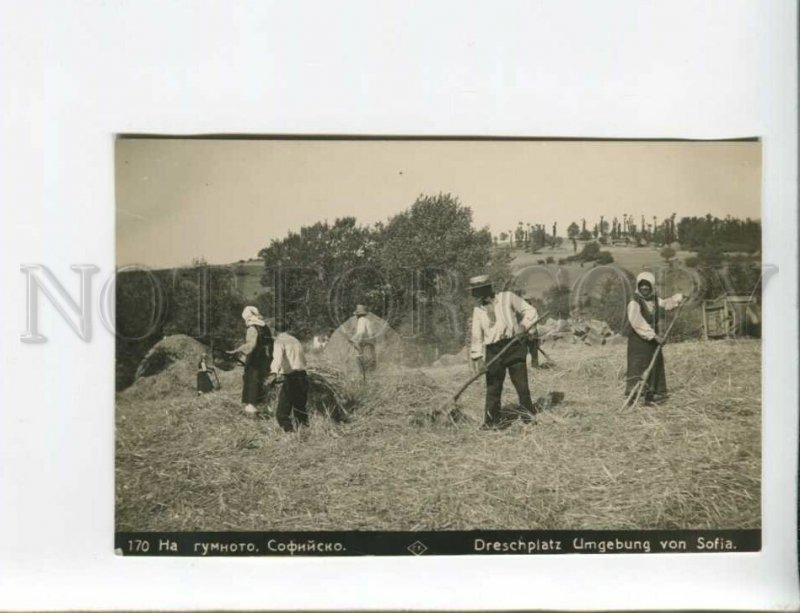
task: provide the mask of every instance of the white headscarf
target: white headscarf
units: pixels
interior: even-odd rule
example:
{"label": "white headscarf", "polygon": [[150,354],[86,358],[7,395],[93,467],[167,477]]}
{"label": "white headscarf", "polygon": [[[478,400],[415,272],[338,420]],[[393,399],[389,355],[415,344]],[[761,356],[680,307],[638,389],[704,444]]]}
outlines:
{"label": "white headscarf", "polygon": [[244,319],[246,326],[256,325],[257,326],[265,326],[265,322],[261,315],[256,307],[252,306],[246,306],[242,313],[242,318]]}
{"label": "white headscarf", "polygon": [[650,300],[655,295],[656,285],[655,281],[655,277],[653,273],[648,271],[643,271],[637,275],[636,282],[636,293],[639,294],[639,285],[642,281],[649,283],[652,289],[653,294],[651,295]]}

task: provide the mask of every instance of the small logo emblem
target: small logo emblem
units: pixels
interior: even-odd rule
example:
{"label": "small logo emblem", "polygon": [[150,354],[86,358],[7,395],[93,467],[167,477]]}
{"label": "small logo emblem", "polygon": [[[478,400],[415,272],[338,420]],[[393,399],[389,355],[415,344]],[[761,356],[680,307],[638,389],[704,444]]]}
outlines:
{"label": "small logo emblem", "polygon": [[413,543],[407,547],[407,550],[414,555],[418,556],[426,552],[428,548],[421,542],[418,540]]}

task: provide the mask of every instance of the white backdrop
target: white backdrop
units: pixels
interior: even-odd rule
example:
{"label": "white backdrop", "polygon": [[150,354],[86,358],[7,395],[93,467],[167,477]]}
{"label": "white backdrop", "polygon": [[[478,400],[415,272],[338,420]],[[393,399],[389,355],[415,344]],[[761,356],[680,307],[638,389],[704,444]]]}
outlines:
{"label": "white backdrop", "polygon": [[[795,547],[797,424],[797,172],[796,3],[790,0],[569,1],[461,2],[165,2],[153,1],[59,2],[2,2],[0,69],[2,247],[2,402],[0,410],[0,609],[441,608],[476,609],[706,608],[777,609],[798,607]],[[765,285],[763,547],[761,554],[362,559],[209,559],[123,558],[113,556],[113,442],[114,360],[112,336],[96,321],[92,342],[81,341],[47,303],[41,310],[41,328],[49,343],[25,346],[25,279],[18,266],[29,262],[46,264],[75,296],[78,285],[70,264],[98,264],[93,304],[114,266],[113,137],[122,132],[185,134],[203,133],[438,134],[610,137],[764,138],[764,262],[780,269]]]}

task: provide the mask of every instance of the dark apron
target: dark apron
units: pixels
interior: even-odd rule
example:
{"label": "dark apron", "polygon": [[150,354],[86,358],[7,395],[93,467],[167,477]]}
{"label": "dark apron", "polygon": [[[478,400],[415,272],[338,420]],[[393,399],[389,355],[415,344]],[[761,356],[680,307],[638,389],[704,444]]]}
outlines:
{"label": "dark apron", "polygon": [[[649,366],[658,345],[657,341],[642,339],[628,324],[627,366],[625,396],[628,396],[642,377]],[[658,356],[645,384],[643,394],[646,400],[652,399],[653,395],[667,395],[667,389],[663,351],[659,351]],[[654,296],[654,303],[655,307],[652,312],[647,306],[644,299],[635,293],[633,300],[638,303],[643,317],[659,335],[664,310],[658,307],[658,298]]]}
{"label": "dark apron", "polygon": [[269,329],[265,326],[255,326],[258,334],[255,348],[246,356],[243,378],[242,403],[255,405],[264,401],[265,397],[264,383],[267,376],[271,360],[273,340]]}

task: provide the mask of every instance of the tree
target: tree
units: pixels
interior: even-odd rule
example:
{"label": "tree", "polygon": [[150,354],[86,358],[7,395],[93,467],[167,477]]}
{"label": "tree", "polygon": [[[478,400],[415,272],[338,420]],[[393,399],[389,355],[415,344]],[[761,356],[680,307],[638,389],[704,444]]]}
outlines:
{"label": "tree", "polygon": [[518,226],[515,231],[515,239],[517,247],[522,247],[525,241],[525,231],[522,222],[518,222]]}
{"label": "tree", "polygon": [[[438,303],[438,296],[454,287],[462,288],[467,277],[487,271],[492,263],[491,237],[488,229],[474,229],[471,209],[462,205],[456,196],[441,193],[435,196],[421,195],[409,209],[391,218],[377,239],[380,246],[377,256],[381,269],[397,280],[392,282],[394,290],[393,298],[402,316],[396,323],[404,326],[404,332],[417,338],[419,342],[444,351],[457,350],[463,342],[463,327],[472,305],[464,291],[449,295],[449,300],[454,300],[462,315],[459,322],[449,321],[452,313]],[[407,292],[408,269],[415,271],[414,293]],[[511,258],[504,250],[497,250],[495,258]],[[493,278],[495,285],[500,286],[502,279]]]}
{"label": "tree", "polygon": [[580,228],[577,223],[573,222],[567,227],[567,234],[569,239],[574,239],[578,237],[580,233]]}
{"label": "tree", "polygon": [[[290,232],[285,238],[274,240],[258,254],[266,263],[261,284],[272,292],[273,303],[267,314],[274,316],[279,314],[290,316],[301,336],[308,336],[336,325],[331,318],[328,289],[335,286],[339,297],[345,297],[354,304],[342,308],[348,308],[363,300],[366,294],[382,283],[381,274],[372,266],[377,247],[376,236],[380,231],[380,224],[373,228],[358,225],[354,217],[337,218],[333,224],[322,222],[302,227],[299,232]],[[381,313],[381,304],[369,304],[370,308]]]}

